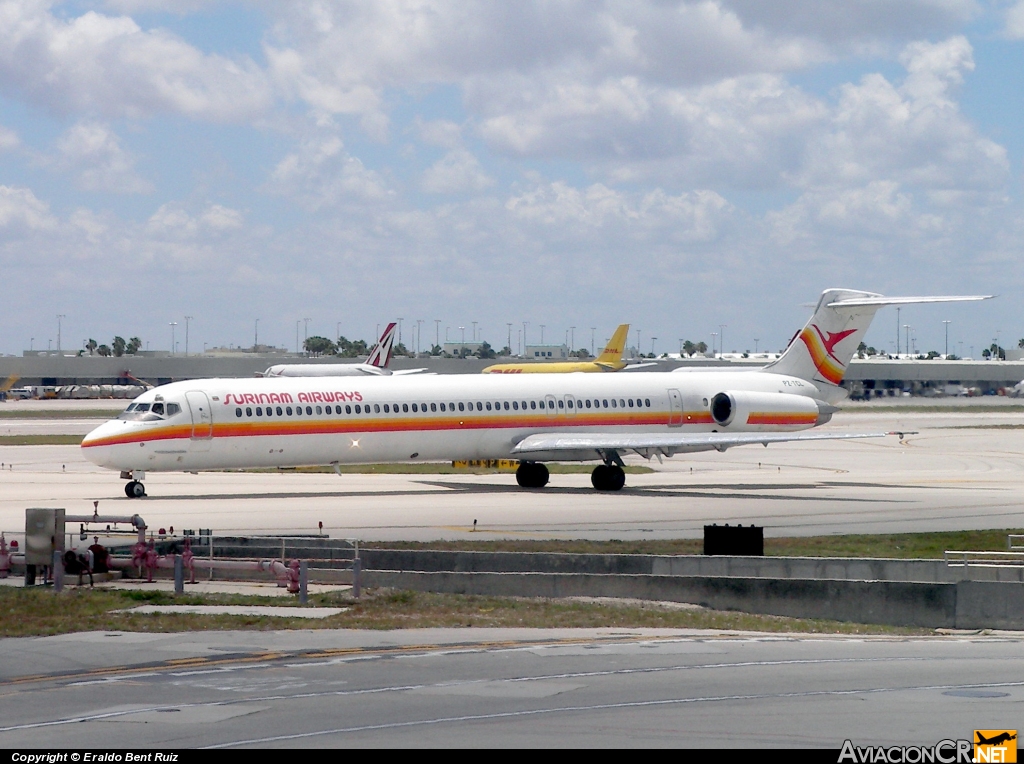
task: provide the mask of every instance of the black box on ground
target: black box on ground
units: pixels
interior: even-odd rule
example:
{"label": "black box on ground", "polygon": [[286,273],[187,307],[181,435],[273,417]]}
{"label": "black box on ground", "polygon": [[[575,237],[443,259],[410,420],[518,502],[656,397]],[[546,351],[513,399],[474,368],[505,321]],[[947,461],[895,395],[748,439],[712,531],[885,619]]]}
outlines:
{"label": "black box on ground", "polygon": [[715,525],[704,525],[704,555],[719,555],[764,556],[764,546],[763,527],[736,525],[731,527],[728,523],[722,526]]}

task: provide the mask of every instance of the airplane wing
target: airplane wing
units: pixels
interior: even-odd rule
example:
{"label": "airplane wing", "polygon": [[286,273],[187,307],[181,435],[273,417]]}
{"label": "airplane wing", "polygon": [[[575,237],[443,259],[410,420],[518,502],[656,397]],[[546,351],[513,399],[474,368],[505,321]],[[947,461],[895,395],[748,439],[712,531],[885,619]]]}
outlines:
{"label": "airplane wing", "polygon": [[526,437],[513,448],[513,453],[526,454],[541,452],[578,451],[635,451],[646,458],[658,452],[668,456],[673,453],[715,450],[723,451],[734,446],[785,442],[874,438],[897,434],[902,437],[905,433],[882,432],[870,433],[841,433],[819,432],[784,433],[739,433],[735,434],[717,433],[690,434],[676,433],[621,434],[617,433],[552,433],[537,433]]}
{"label": "airplane wing", "polygon": [[645,368],[658,366],[659,364],[655,362],[644,362],[640,363],[632,363],[628,364],[619,371],[633,371]]}
{"label": "airplane wing", "polygon": [[392,370],[391,373],[394,376],[417,374],[426,373],[429,370],[426,368],[415,368],[417,369],[412,369]]}

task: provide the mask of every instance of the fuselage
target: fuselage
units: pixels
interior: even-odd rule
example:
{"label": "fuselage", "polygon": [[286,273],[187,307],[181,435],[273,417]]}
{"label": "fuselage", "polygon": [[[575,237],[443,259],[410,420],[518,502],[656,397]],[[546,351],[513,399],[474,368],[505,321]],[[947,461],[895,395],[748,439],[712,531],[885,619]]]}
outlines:
{"label": "fuselage", "polygon": [[[134,400],[125,413],[90,432],[82,442],[84,457],[101,466],[120,471],[174,471],[360,463],[514,458],[513,449],[526,436],[538,433],[788,432],[810,428],[824,421],[814,400],[820,396],[813,384],[797,378],[761,372],[728,372],[685,375],[655,372],[631,374],[472,375],[342,378],[300,378],[206,379],[174,383],[150,390]],[[768,395],[772,405],[745,409],[724,424],[711,416],[714,395],[729,391]],[[555,454],[549,458],[593,460],[597,453]]]}
{"label": "fuselage", "polygon": [[612,372],[621,370],[628,365],[622,361],[604,362],[590,361],[583,361],[579,362],[541,362],[497,364],[484,368],[481,373],[488,374],[559,373],[572,373],[576,372],[591,373]]}

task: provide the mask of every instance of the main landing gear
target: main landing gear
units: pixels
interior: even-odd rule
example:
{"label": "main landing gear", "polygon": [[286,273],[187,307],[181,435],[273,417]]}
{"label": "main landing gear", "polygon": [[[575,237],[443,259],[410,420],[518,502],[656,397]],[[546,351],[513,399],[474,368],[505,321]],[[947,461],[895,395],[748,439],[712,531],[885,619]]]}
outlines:
{"label": "main landing gear", "polygon": [[520,487],[529,488],[542,488],[549,482],[549,472],[545,465],[541,463],[531,462],[522,462],[517,469],[516,474],[516,478]]}
{"label": "main landing gear", "polygon": [[591,478],[592,484],[595,489],[599,491],[619,491],[625,486],[625,474],[623,469],[619,466],[614,464],[610,465],[602,464],[594,468]]}

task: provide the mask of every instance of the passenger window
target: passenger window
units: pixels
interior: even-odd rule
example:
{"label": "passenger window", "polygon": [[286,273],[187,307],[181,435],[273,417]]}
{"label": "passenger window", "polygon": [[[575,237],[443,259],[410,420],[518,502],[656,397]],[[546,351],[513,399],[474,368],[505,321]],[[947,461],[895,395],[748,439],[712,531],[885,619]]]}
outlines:
{"label": "passenger window", "polygon": [[574,407],[572,398],[567,401],[567,404],[568,408],[572,408]]}
{"label": "passenger window", "polygon": [[374,412],[376,413],[380,413],[380,405],[378,404],[374,404]]}
{"label": "passenger window", "polygon": [[628,399],[628,405],[629,407],[633,407],[634,403],[633,399]]}
{"label": "passenger window", "polygon": [[437,411],[437,407],[436,403],[431,403],[430,405],[430,409],[432,412],[436,412]]}
{"label": "passenger window", "polygon": [[480,402],[476,402],[476,407],[477,411],[482,411],[483,409],[482,403]]}
{"label": "passenger window", "polygon": [[246,411],[246,416],[250,418],[253,414],[252,408],[248,407],[244,410]]}
{"label": "passenger window", "polygon": [[441,402],[443,403],[438,404],[440,405],[440,409],[442,412],[446,411],[446,408],[445,403]]}
{"label": "passenger window", "polygon": [[412,410],[415,414],[417,411],[417,405],[418,404],[414,403],[412,405]]}
{"label": "passenger window", "polygon": [[589,409],[590,407],[591,409],[591,402],[588,398],[585,402],[585,407]]}
{"label": "passenger window", "polygon": [[530,408],[532,409],[536,409],[536,403],[535,401],[531,401],[530,404]]}
{"label": "passenger window", "polygon": [[316,413],[317,415],[321,415],[322,413],[322,409],[320,406],[316,406]]}
{"label": "passenger window", "polygon": [[290,407],[286,407],[286,414],[290,416],[294,413],[293,412],[292,407],[288,406]]}
{"label": "passenger window", "polygon": [[624,408],[625,406],[625,402],[623,399],[619,399],[619,403],[621,408]]}
{"label": "passenger window", "polygon": [[645,405],[647,407],[651,407],[651,404],[650,399],[644,399]]}
{"label": "passenger window", "polygon": [[564,408],[564,401],[560,399],[557,401],[558,408]]}
{"label": "passenger window", "polygon": [[459,412],[464,410],[464,405],[461,401],[458,405]]}
{"label": "passenger window", "polygon": [[[325,408],[326,413],[329,415],[333,413],[333,411],[332,407],[328,405]],[[340,406],[339,408],[339,414],[340,412]]]}
{"label": "passenger window", "polygon": [[241,417],[242,415],[242,409],[240,408],[236,408],[236,417]]}
{"label": "passenger window", "polygon": [[261,415],[262,417],[262,409],[261,407],[257,407],[256,410],[256,416],[260,417]]}
{"label": "passenger window", "polygon": [[296,416],[301,416],[303,412],[301,407],[296,407],[295,412]]}
{"label": "passenger window", "polygon": [[352,413],[352,408],[350,404],[345,405],[345,411],[348,415]]}
{"label": "passenger window", "polygon": [[609,407],[609,403],[607,399],[603,399],[602,402],[602,406],[603,408],[607,408]]}
{"label": "passenger window", "polygon": [[509,410],[510,407],[508,402],[506,400],[503,404],[505,410]]}
{"label": "passenger window", "polygon": [[492,408],[491,404],[490,402],[486,402],[486,408],[489,412]]}
{"label": "passenger window", "polygon": [[404,403],[402,405],[402,410],[407,413],[409,411],[409,407],[408,404]]}
{"label": "passenger window", "polygon": [[355,404],[354,409],[356,414],[362,413],[361,412],[361,407],[359,404]]}
{"label": "passenger window", "polygon": [[384,404],[383,409],[384,409],[384,413],[390,413],[390,405],[388,404]]}
{"label": "passenger window", "polygon": [[616,409],[617,405],[616,399],[611,399],[611,407]]}
{"label": "passenger window", "polygon": [[455,411],[455,405],[453,402],[449,402],[448,407],[449,407],[449,411]]}
{"label": "passenger window", "polygon": [[512,407],[514,410],[518,410],[519,408],[518,402],[517,401],[513,401],[512,403]]}
{"label": "passenger window", "polygon": [[313,413],[312,407],[310,406],[306,406],[305,411],[306,411],[306,415],[310,415],[310,417]]}
{"label": "passenger window", "polygon": [[425,403],[421,403],[421,411],[424,413],[426,413],[427,409],[427,404]]}

